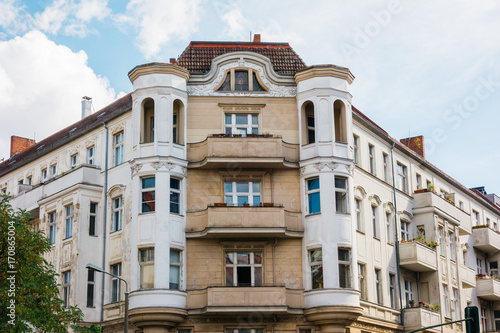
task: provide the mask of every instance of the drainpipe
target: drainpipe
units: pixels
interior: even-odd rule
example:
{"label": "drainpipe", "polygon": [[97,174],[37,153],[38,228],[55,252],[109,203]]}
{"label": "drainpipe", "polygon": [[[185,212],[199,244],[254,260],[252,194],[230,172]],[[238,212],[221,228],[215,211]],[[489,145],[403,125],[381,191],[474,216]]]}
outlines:
{"label": "drainpipe", "polygon": [[[104,204],[103,221],[103,242],[102,265],[102,269],[106,270],[106,239],[107,229],[106,225],[107,217],[107,200],[108,178],[108,135],[109,130],[104,121],[103,125],[105,129],[105,154],[104,177],[104,201],[103,206]],[[105,278],[105,274],[101,274],[102,276],[101,299],[100,324],[102,328],[104,317],[104,294]]]}
{"label": "drainpipe", "polygon": [[398,285],[399,294],[400,310],[400,320],[403,327],[403,333],[405,332],[404,313],[402,299],[401,277],[400,266],[400,254],[399,245],[398,220],[397,215],[398,215],[396,195],[394,164],[394,157],[393,150],[395,146],[394,142],[391,148],[392,179],[393,184],[393,202],[395,209],[395,215],[394,219],[395,229],[395,242],[396,258],[396,262]]}

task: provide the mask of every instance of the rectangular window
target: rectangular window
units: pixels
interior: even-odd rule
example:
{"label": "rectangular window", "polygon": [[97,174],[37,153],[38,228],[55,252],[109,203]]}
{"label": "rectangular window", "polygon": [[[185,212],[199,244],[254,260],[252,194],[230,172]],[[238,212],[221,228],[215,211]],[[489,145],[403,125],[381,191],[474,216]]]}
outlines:
{"label": "rectangular window", "polygon": [[390,214],[386,212],[386,232],[387,242],[392,243],[394,243],[392,228],[391,219],[391,214]]}
{"label": "rectangular window", "polygon": [[141,213],[154,212],[155,210],[155,177],[146,177],[141,179]]}
{"label": "rectangular window", "polygon": [[373,233],[373,237],[375,238],[379,238],[378,231],[377,214],[377,207],[373,206],[371,206],[372,219]]}
{"label": "rectangular window", "polygon": [[375,174],[375,149],[373,145],[369,145],[368,147],[369,163],[369,171],[371,174]]}
{"label": "rectangular window", "polygon": [[311,282],[312,280],[311,289],[323,289],[323,280],[322,249],[316,249],[309,251],[309,263],[311,271]]}
{"label": "rectangular window", "polygon": [[483,274],[483,259],[479,258],[477,258],[476,261],[476,268],[477,274]]}
{"label": "rectangular window", "polygon": [[87,270],[88,272],[87,292],[87,307],[94,307],[94,300],[95,280],[95,271],[91,270]]}
{"label": "rectangular window", "polygon": [[381,280],[381,270],[379,269],[375,269],[375,281],[376,291],[377,303],[381,305],[382,303],[382,299]]}
{"label": "rectangular window", "polygon": [[407,167],[399,163],[397,163],[397,189],[406,193],[407,191]]}
{"label": "rectangular window", "polygon": [[417,173],[416,176],[416,187],[417,189],[421,189],[422,187],[422,179],[421,175]]}
{"label": "rectangular window", "polygon": [[181,282],[180,278],[181,274],[181,251],[172,249],[170,251],[170,278],[169,289],[174,290],[180,290],[181,288]]}
{"label": "rectangular window", "polygon": [[32,185],[32,176],[27,176],[26,181],[27,185]]}
{"label": "rectangular window", "polygon": [[123,200],[121,196],[114,199],[113,200],[113,222],[112,231],[118,231],[122,229],[123,209]]}
{"label": "rectangular window", "polygon": [[438,229],[439,243],[440,256],[445,256],[446,252],[446,242],[445,238],[444,229],[443,227],[439,227]]}
{"label": "rectangular window", "polygon": [[389,162],[389,158],[388,154],[384,153],[383,154],[383,158],[384,176],[384,181],[388,183],[390,183],[390,175],[389,166],[390,168]]}
{"label": "rectangular window", "polygon": [[93,146],[87,148],[87,164],[91,165],[95,165],[95,147]]}
{"label": "rectangular window", "polygon": [[359,165],[359,137],[358,137],[355,135],[353,135],[354,160],[354,164]]}
{"label": "rectangular window", "polygon": [[480,223],[479,213],[477,211],[473,210],[472,213],[473,222],[473,226],[479,225]]}
{"label": "rectangular window", "polygon": [[396,276],[393,274],[389,274],[389,286],[390,300],[391,308],[396,309]]}
{"label": "rectangular window", "polygon": [[497,261],[493,261],[489,263],[490,272],[489,270],[489,272],[490,274],[498,276],[499,275],[498,272],[498,263]]}
{"label": "rectangular window", "polygon": [[362,232],[364,231],[363,227],[362,214],[362,210],[361,201],[357,199],[355,199],[356,213],[356,222],[357,230]]}
{"label": "rectangular window", "polygon": [[180,210],[181,190],[181,183],[180,179],[170,178],[170,213],[175,214],[180,214]]}
{"label": "rectangular window", "polygon": [[341,177],[336,177],[334,178],[335,186],[335,197],[336,209],[336,213],[341,214],[347,214],[349,213],[348,206],[348,194],[347,190],[348,186],[347,182],[347,178]]}
{"label": "rectangular window", "polygon": [[464,210],[464,205],[463,201],[459,201],[459,208],[463,210]]}
{"label": "rectangular window", "polygon": [[123,143],[124,138],[124,134],[125,133],[121,132],[113,136],[114,159],[114,165],[116,166],[122,163],[123,163],[124,145],[124,141]]}
{"label": "rectangular window", "polygon": [[224,182],[225,201],[228,205],[239,206],[249,205],[250,206],[259,206],[261,202],[261,186],[260,182]]}
{"label": "rectangular window", "polygon": [[259,134],[258,114],[225,114],[225,134],[234,135],[240,135],[244,137],[248,134]]}
{"label": "rectangular window", "polygon": [[459,320],[461,316],[460,315],[459,297],[459,293],[457,288],[453,288],[453,302],[454,318],[455,320]]}
{"label": "rectangular window", "polygon": [[41,180],[43,181],[47,180],[47,169],[45,168],[41,170]]}
{"label": "rectangular window", "polygon": [[66,216],[65,217],[65,238],[69,238],[72,237],[73,219],[73,205],[70,205],[65,207]]}
{"label": "rectangular window", "polygon": [[314,116],[307,115],[307,130],[308,140],[308,144],[315,143],[315,121]]}
{"label": "rectangular window", "polygon": [[414,301],[413,287],[413,283],[410,281],[406,280],[404,281],[405,289],[405,306],[408,307],[410,306],[410,301]]}
{"label": "rectangular window", "polygon": [[482,330],[483,332],[487,332],[487,313],[486,308],[481,308],[480,317],[481,322],[482,326]]}
{"label": "rectangular window", "polygon": [[366,294],[366,269],[365,265],[361,264],[358,263],[358,285],[360,293],[360,299],[365,300],[367,299]]}
{"label": "rectangular window", "polygon": [[57,165],[51,165],[50,168],[50,175],[51,177],[55,177],[57,173]]}
{"label": "rectangular window", "polygon": [[443,285],[443,297],[444,309],[444,313],[445,317],[450,318],[451,318],[450,309],[449,295],[448,291],[448,287],[447,285]]}
{"label": "rectangular window", "polygon": [[409,235],[410,235],[409,231],[410,227],[410,223],[409,222],[401,221],[401,240],[403,241],[407,241],[410,239]]}
{"label": "rectangular window", "polygon": [[307,180],[307,188],[306,192],[308,199],[308,213],[311,214],[320,213],[320,189],[319,178],[314,178]]}
{"label": "rectangular window", "polygon": [[140,249],[139,252],[140,276],[140,289],[149,289],[154,288],[154,248],[147,248],[145,249]]}
{"label": "rectangular window", "polygon": [[178,131],[178,113],[176,112],[173,113],[172,130],[172,137],[173,143],[179,143],[179,140],[177,135]]}
{"label": "rectangular window", "polygon": [[56,239],[56,212],[52,212],[48,214],[49,224],[49,236],[51,244],[54,244]]}
{"label": "rectangular window", "polygon": [[69,307],[70,303],[71,280],[71,271],[69,271],[63,273],[63,286],[62,284],[63,292],[63,297],[64,307],[67,308]]}
{"label": "rectangular window", "polygon": [[226,252],[225,257],[226,279],[226,286],[262,286],[263,280],[262,252]]}
{"label": "rectangular window", "polygon": [[78,154],[74,154],[70,156],[70,161],[71,167],[75,167],[77,165],[78,159]]}
{"label": "rectangular window", "polygon": [[339,248],[338,251],[339,276],[339,284],[340,288],[351,288],[351,268],[350,251],[349,249],[345,249]]}
{"label": "rectangular window", "polygon": [[97,204],[95,203],[90,203],[89,216],[89,235],[92,236],[96,236],[97,234],[96,228],[97,208]]}
{"label": "rectangular window", "polygon": [[[118,302],[121,300],[121,281],[117,278],[113,276],[111,278],[111,303]],[[121,277],[122,273],[122,267],[121,263],[119,263],[110,266],[110,270],[113,275]]]}
{"label": "rectangular window", "polygon": [[496,310],[494,311],[495,325],[495,329],[497,332],[500,331],[500,310]]}
{"label": "rectangular window", "polygon": [[453,232],[449,232],[449,242],[450,256],[450,260],[455,261],[457,260],[456,248],[456,244],[454,234]]}

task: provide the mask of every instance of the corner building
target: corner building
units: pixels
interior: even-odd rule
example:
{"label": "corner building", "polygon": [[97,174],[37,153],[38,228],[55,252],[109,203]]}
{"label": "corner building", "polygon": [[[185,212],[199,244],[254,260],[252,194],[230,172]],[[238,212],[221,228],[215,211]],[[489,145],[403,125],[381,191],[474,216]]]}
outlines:
{"label": "corner building", "polygon": [[[47,257],[60,274],[61,296],[67,304],[78,305],[85,313],[85,324],[102,324],[105,332],[123,332],[124,288],[118,279],[85,269],[89,262],[128,281],[131,290],[129,304],[129,332],[214,332],[237,333],[290,332],[302,333],[361,332],[398,332],[464,318],[463,307],[474,304],[480,308],[483,333],[495,331],[500,320],[500,282],[497,275],[500,258],[500,210],[498,197],[481,188],[469,190],[426,160],[422,136],[397,141],[353,106],[350,88],[354,78],[348,69],[333,65],[307,66],[287,43],[265,43],[257,39],[252,42],[191,42],[177,60],[140,65],[128,72],[134,91],[97,112],[90,113],[88,96],[82,100],[82,120],[40,142],[12,139],[11,158],[0,165],[0,191],[13,195],[12,205],[32,211],[33,225],[47,234],[54,246]],[[465,332],[465,325],[459,323],[444,327],[443,332]]]}

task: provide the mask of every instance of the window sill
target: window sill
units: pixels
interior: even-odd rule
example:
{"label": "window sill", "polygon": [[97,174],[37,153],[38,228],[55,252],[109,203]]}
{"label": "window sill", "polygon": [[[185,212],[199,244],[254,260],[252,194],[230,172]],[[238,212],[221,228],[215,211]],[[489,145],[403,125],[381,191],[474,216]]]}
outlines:
{"label": "window sill", "polygon": [[387,242],[387,245],[392,246],[394,246],[394,242]]}
{"label": "window sill", "polygon": [[70,236],[65,238],[64,237],[63,242],[64,242],[68,241],[72,239],[72,236]]}
{"label": "window sill", "polygon": [[361,234],[365,235],[365,232],[361,230],[356,229],[357,232]]}
{"label": "window sill", "polygon": [[373,239],[380,241],[380,238],[378,236],[374,236]]}
{"label": "window sill", "polygon": [[316,216],[317,215],[321,215],[321,212],[317,212],[319,213],[313,213],[305,215],[305,217]]}
{"label": "window sill", "polygon": [[155,214],[155,211],[150,211],[152,212],[142,212],[137,215],[146,215]]}
{"label": "window sill", "polygon": [[336,215],[341,215],[348,216],[352,215],[348,212],[336,212]]}
{"label": "window sill", "polygon": [[90,237],[98,237],[98,235],[91,235],[89,234]]}
{"label": "window sill", "polygon": [[120,229],[118,230],[110,231],[110,235],[113,235],[118,234],[122,232],[122,229]]}

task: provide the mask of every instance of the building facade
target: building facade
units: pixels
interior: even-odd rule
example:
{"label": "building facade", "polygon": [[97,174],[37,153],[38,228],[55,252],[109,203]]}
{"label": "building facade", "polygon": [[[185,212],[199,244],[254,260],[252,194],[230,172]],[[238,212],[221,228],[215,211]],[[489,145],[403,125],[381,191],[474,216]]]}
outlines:
{"label": "building facade", "polygon": [[[89,97],[82,99],[82,120],[38,143],[13,138],[10,159],[0,164],[0,191],[13,195],[12,206],[31,210],[35,227],[46,232],[54,246],[47,257],[59,273],[62,300],[83,310],[85,324],[102,324],[105,332],[123,332],[124,287],[118,279],[85,269],[89,262],[128,281],[130,292],[129,332],[254,332],[396,332],[464,318],[464,306],[479,306],[483,332],[500,331],[500,281],[497,274],[500,257],[500,199],[480,189],[469,190],[425,159],[423,136],[397,141],[352,105],[350,86],[355,78],[347,68],[331,65],[307,66],[287,43],[264,43],[257,39],[250,43],[191,42],[181,56],[168,63],[154,63],[137,66],[128,73],[134,91],[99,111],[90,114]],[[459,323],[443,327],[444,332],[465,332],[465,325]]]}

